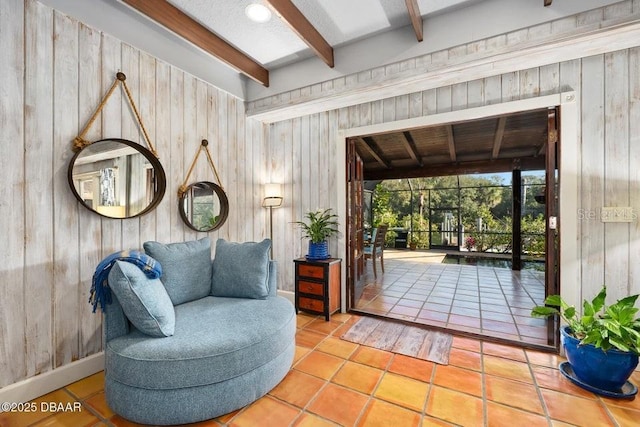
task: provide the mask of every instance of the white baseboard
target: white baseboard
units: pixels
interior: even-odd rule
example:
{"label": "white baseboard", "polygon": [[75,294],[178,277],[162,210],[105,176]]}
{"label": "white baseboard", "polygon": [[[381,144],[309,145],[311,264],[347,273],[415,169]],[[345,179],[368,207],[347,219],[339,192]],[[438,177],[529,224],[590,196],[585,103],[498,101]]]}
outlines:
{"label": "white baseboard", "polygon": [[81,379],[96,373],[104,369],[104,353],[100,352],[50,371],[7,386],[0,389],[0,402],[26,402],[61,388]]}

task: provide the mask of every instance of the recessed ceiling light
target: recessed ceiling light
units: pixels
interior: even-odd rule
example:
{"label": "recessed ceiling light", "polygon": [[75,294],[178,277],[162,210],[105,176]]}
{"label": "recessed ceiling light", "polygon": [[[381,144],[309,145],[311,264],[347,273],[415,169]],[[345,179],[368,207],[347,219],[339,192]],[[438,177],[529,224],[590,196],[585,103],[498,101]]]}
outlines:
{"label": "recessed ceiling light", "polygon": [[252,3],[245,8],[245,13],[248,18],[255,22],[260,23],[264,23],[270,20],[272,15],[270,9],[261,4],[256,3]]}

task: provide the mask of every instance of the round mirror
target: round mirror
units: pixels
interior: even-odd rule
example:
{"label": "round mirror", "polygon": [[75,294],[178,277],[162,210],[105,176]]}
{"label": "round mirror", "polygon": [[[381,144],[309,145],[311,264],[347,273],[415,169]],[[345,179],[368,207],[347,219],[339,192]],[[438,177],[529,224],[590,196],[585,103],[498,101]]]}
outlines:
{"label": "round mirror", "polygon": [[68,171],[68,180],[74,196],[88,209],[104,217],[113,218],[131,218],[144,214],[156,207],[164,195],[166,186],[166,175],[158,159],[147,148],[128,140],[112,138],[93,142],[76,153],[71,160]]}
{"label": "round mirror", "polygon": [[191,229],[202,232],[207,232],[215,230],[222,226],[227,219],[229,207],[227,197],[223,189],[216,184],[206,181],[202,181],[189,185],[186,191],[179,197],[179,208],[180,214],[183,220]]}

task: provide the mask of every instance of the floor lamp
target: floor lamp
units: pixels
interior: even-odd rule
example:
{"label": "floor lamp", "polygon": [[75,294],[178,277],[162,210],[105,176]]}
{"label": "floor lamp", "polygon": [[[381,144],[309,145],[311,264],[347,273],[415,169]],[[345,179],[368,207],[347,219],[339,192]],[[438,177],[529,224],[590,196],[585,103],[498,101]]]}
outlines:
{"label": "floor lamp", "polygon": [[269,209],[269,235],[271,242],[270,255],[273,259],[273,209],[281,206],[283,201],[282,192],[282,184],[269,183],[265,185],[264,198],[261,206]]}

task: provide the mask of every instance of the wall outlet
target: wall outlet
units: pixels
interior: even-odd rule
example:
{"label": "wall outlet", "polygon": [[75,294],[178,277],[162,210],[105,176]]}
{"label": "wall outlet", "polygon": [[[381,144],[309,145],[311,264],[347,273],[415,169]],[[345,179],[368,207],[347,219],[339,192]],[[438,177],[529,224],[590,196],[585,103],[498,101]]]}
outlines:
{"label": "wall outlet", "polygon": [[602,207],[600,214],[601,220],[603,223],[612,222],[618,222],[627,223],[634,222],[637,218],[637,214],[632,207]]}

